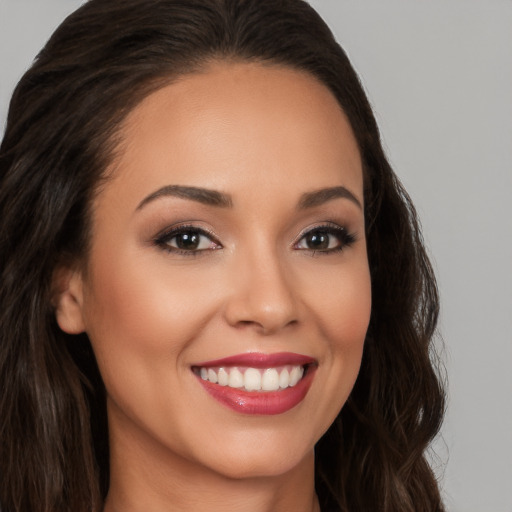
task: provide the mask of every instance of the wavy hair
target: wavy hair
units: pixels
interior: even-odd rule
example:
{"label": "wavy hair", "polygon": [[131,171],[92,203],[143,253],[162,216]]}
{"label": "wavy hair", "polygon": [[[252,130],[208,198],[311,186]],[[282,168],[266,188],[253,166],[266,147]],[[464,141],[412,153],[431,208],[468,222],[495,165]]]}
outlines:
{"label": "wavy hair", "polygon": [[316,488],[323,508],[343,511],[442,512],[443,508],[437,483],[424,453],[440,427],[444,410],[444,396],[432,346],[439,309],[435,278],[424,247],[414,207],[386,159],[373,113],[354,69],[321,17],[303,0],[91,0],[66,19],[50,39],[14,91],[0,153],[0,473],[0,509],[4,512],[99,512],[108,489],[109,465],[105,392],[87,336],[69,336],[58,329],[52,304],[52,278],[57,265],[87,257],[91,200],[105,176],[105,170],[115,156],[120,124],[128,113],[149,93],[185,74],[200,70],[213,60],[253,61],[276,64],[307,72],[329,88],[350,120],[363,162],[366,229],[373,298],[371,318],[360,373],[349,400],[316,447]]}

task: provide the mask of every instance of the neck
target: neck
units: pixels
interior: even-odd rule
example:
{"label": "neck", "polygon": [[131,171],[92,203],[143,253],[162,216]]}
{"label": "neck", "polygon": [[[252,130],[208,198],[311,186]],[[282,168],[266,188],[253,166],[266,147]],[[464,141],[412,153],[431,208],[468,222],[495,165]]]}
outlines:
{"label": "neck", "polygon": [[314,488],[314,451],[307,454],[299,464],[284,474],[265,476],[258,476],[236,479],[225,476],[164,448],[153,439],[141,439],[140,435],[134,436],[126,434],[111,436],[110,457],[110,488],[103,512],[171,512],[191,512],[207,510],[211,512],[224,512],[228,510],[246,510],[252,512],[273,512],[277,510],[292,510],[296,512],[320,512]]}

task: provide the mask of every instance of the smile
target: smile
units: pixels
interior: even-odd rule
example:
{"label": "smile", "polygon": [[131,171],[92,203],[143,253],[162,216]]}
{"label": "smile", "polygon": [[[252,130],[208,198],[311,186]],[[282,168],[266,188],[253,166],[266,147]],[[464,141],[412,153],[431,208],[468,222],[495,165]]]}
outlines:
{"label": "smile", "polygon": [[299,404],[304,398],[312,382],[315,371],[318,363],[312,358],[298,354],[286,353],[269,354],[247,353],[218,360],[206,362],[192,366],[192,370],[205,390],[214,398],[235,411],[247,414],[279,414],[285,412]]}
{"label": "smile", "polygon": [[237,389],[242,388],[248,391],[275,391],[295,386],[303,376],[305,368],[299,365],[276,368],[259,369],[257,368],[230,367],[210,368],[200,367],[199,374],[201,378],[212,383]]}

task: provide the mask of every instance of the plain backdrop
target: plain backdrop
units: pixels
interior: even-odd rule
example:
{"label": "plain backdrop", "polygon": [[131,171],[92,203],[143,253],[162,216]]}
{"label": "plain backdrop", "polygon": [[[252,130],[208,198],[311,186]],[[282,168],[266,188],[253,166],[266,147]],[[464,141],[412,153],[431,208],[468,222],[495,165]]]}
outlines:
{"label": "plain backdrop", "polygon": [[[359,73],[375,110],[390,161],[417,205],[439,281],[442,301],[441,332],[444,342],[444,356],[449,378],[449,408],[442,435],[433,446],[442,460],[436,464],[449,512],[512,512],[512,103],[512,0],[311,0],[313,5],[325,17]],[[78,0],[0,0],[0,135],[3,131],[8,102],[14,85],[59,22],[82,2]]]}

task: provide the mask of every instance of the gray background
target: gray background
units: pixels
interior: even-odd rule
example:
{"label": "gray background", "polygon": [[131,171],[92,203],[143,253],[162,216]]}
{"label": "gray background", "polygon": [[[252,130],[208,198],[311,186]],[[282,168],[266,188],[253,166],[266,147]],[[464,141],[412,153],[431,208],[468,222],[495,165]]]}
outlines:
{"label": "gray background", "polygon": [[[448,413],[441,438],[434,445],[442,462],[436,464],[450,512],[512,512],[512,204],[512,0],[503,0],[327,0],[311,0],[328,22],[358,69],[376,112],[390,160],[416,203],[438,275],[442,299],[441,331],[450,383]],[[0,0],[0,134],[3,129],[11,89],[57,24],[81,2],[77,0]]]}

